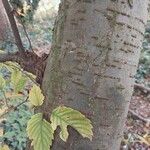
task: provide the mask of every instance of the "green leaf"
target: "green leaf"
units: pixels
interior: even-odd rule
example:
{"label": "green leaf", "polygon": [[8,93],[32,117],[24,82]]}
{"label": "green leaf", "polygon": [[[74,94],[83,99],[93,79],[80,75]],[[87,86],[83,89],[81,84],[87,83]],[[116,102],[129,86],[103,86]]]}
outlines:
{"label": "green leaf", "polygon": [[44,98],[44,97],[40,88],[41,87],[39,87],[36,85],[34,85],[31,89],[29,93],[29,99],[32,105],[33,104],[35,106],[39,106],[43,104]]}
{"label": "green leaf", "polygon": [[49,150],[51,145],[52,145],[52,141],[54,138],[53,136],[54,132],[51,126],[51,124],[44,119],[42,118],[42,114],[40,113],[37,114],[32,116],[27,125],[27,130],[28,136],[30,140],[34,140],[32,142],[32,144],[34,148],[34,150]]}
{"label": "green leaf", "polygon": [[3,66],[11,72],[15,71],[13,70],[17,70],[21,69],[20,65],[17,63],[9,61],[6,62],[5,63],[4,61]]}
{"label": "green leaf", "polygon": [[23,89],[26,83],[27,79],[22,75],[21,71],[19,71],[15,69],[12,71],[11,78],[11,82],[13,86],[15,93],[17,93]]}
{"label": "green leaf", "polygon": [[61,106],[53,110],[51,117],[51,123],[53,130],[56,130],[57,126],[60,126],[61,130],[60,134],[60,138],[64,141],[67,141],[69,135],[67,130],[67,126],[71,126],[72,127],[76,130],[84,137],[86,137],[90,139],[91,141],[93,135],[91,121],[88,119],[82,114],[78,111],[68,107]]}
{"label": "green leaf", "polygon": [[0,75],[0,89],[3,90],[4,86],[5,88],[6,83],[4,78]]}

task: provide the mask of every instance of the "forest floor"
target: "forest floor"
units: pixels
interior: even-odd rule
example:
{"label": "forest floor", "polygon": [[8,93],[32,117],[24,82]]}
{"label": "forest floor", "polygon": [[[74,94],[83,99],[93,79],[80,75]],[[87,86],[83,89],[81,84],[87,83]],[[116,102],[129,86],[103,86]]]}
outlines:
{"label": "forest floor", "polygon": [[135,88],[134,94],[133,94],[129,109],[128,116],[126,123],[124,134],[124,138],[122,142],[121,149],[122,150],[150,150],[150,91],[146,91],[149,90],[139,88]]}

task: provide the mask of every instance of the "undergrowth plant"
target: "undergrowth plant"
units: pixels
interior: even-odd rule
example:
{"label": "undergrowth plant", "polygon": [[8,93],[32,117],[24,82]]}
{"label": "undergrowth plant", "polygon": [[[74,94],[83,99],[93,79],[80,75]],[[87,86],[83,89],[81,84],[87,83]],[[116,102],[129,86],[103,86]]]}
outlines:
{"label": "undergrowth plant", "polygon": [[[61,130],[59,134],[61,139],[65,142],[67,141],[69,134],[67,128],[69,126],[73,128],[80,134],[85,138],[89,138],[91,141],[93,134],[91,121],[78,111],[68,107],[64,106],[58,106],[58,107],[54,109],[49,117],[49,120],[44,119],[43,114],[41,113],[34,114],[30,119],[27,124],[27,134],[29,138],[32,142],[31,144],[34,148],[34,150],[50,150],[50,148],[54,139],[54,133],[58,126],[59,126]],[[28,78],[29,79],[33,80],[33,76],[23,71],[18,64],[10,62],[0,64],[1,69],[3,67],[7,68],[10,72],[10,82],[9,80],[10,85],[13,90],[14,93],[18,93],[22,91],[26,84]],[[36,107],[41,106],[43,103],[45,98],[40,88],[37,84],[33,84],[32,88],[31,88],[27,97],[31,106]],[[0,89],[3,93],[5,98],[5,102],[8,107],[8,102],[6,96],[5,90],[6,82],[8,83],[8,81],[2,76],[0,76]],[[9,148],[5,145],[0,148],[0,150],[7,150],[4,148]]]}
{"label": "undergrowth plant", "polygon": [[[32,140],[32,144],[34,148],[34,150],[49,150],[51,145],[54,138],[54,132],[57,128],[59,126],[61,130],[60,134],[59,134],[61,139],[65,142],[67,141],[69,134],[67,128],[69,126],[70,126],[79,132],[82,136],[90,139],[91,141],[92,139],[92,134],[93,136],[91,121],[78,111],[68,107],[62,106],[60,106],[54,109],[49,117],[49,121],[45,120],[42,113],[38,113],[32,116],[28,123],[27,127],[27,131],[29,139]],[[29,100],[33,106],[40,106],[43,104],[44,100],[44,96],[42,93],[41,89],[36,85],[34,85],[31,89],[29,93]]]}

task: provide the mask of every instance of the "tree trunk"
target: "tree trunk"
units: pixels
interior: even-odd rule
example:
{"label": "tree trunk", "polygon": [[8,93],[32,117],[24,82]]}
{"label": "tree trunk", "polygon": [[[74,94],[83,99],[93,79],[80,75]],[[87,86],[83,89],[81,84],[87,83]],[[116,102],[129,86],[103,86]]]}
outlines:
{"label": "tree trunk", "polygon": [[46,68],[42,86],[46,99],[42,109],[45,114],[49,114],[52,109],[59,105],[69,106],[82,112],[92,121],[94,134],[92,142],[87,139],[81,138],[75,131],[71,130],[71,135],[67,143],[63,143],[57,136],[52,147],[52,150],[119,150],[121,140],[124,126],[133,89],[134,81],[134,77],[137,68],[147,17],[147,12],[148,0],[68,0],[62,0],[60,5],[59,12],[55,25],[53,41],[53,45],[48,59],[48,63]]}
{"label": "tree trunk", "polygon": [[10,35],[10,29],[9,22],[7,16],[5,12],[5,10],[3,6],[2,0],[0,0],[0,41],[3,41],[8,40],[8,39]]}

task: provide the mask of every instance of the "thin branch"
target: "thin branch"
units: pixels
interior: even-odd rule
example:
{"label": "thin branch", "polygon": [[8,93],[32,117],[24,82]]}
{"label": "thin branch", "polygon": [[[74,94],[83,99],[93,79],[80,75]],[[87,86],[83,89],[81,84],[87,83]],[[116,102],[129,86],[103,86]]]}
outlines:
{"label": "thin branch", "polygon": [[129,112],[133,117],[138,119],[141,120],[146,123],[150,123],[150,119],[147,119],[139,115],[132,110],[130,108]]}
{"label": "thin branch", "polygon": [[[21,23],[25,34],[29,43],[31,51],[34,52],[32,46],[32,44],[27,32],[25,27],[23,23]],[[21,22],[22,22],[22,21],[21,20]]]}
{"label": "thin branch", "polygon": [[25,50],[26,49],[24,49],[21,38],[19,32],[16,22],[14,16],[13,12],[8,1],[9,0],[2,0],[3,5],[6,11],[6,13],[8,17],[12,30],[15,38],[18,49],[23,55]]}
{"label": "thin branch", "polygon": [[20,21],[23,28],[25,34],[30,46],[31,51],[34,52],[33,50],[31,41],[26,30],[26,28],[20,16],[16,10],[15,11],[15,12],[19,18]]}
{"label": "thin branch", "polygon": [[18,62],[18,64],[21,60],[20,56],[22,55],[18,52],[15,53],[10,53],[12,54],[8,53],[1,53],[0,56],[0,62],[2,62],[2,63],[7,61]]}
{"label": "thin branch", "polygon": [[4,53],[0,54],[0,62],[3,63],[8,61],[17,62],[24,70],[33,74],[36,75],[36,69],[35,71],[36,67],[35,64],[38,62],[34,62],[35,58],[37,61],[38,59],[37,55],[36,57],[35,54],[27,52],[23,53],[27,56],[25,58],[23,54],[22,56],[22,54],[19,50],[19,52],[11,53]]}
{"label": "thin branch", "polygon": [[135,88],[139,89],[146,93],[150,93],[150,88],[144,86],[140,84],[136,84],[135,82],[134,87]]}
{"label": "thin branch", "polygon": [[6,115],[12,111],[16,110],[17,109],[22,105],[27,102],[28,98],[28,96],[24,101],[13,107],[9,107],[5,112],[0,115],[0,119],[4,117]]}
{"label": "thin branch", "polygon": [[[17,62],[24,71],[29,72],[36,76],[36,80],[34,81],[32,80],[35,84],[36,82],[40,85],[43,77],[44,69],[45,71],[46,61],[45,56],[41,57],[37,56],[35,53],[27,51],[26,51],[23,56],[22,54],[19,50],[19,52],[13,53],[6,53],[8,54],[4,53],[0,54],[0,62],[2,62],[3,63],[8,61]],[[24,57],[25,56],[27,57]]]}

